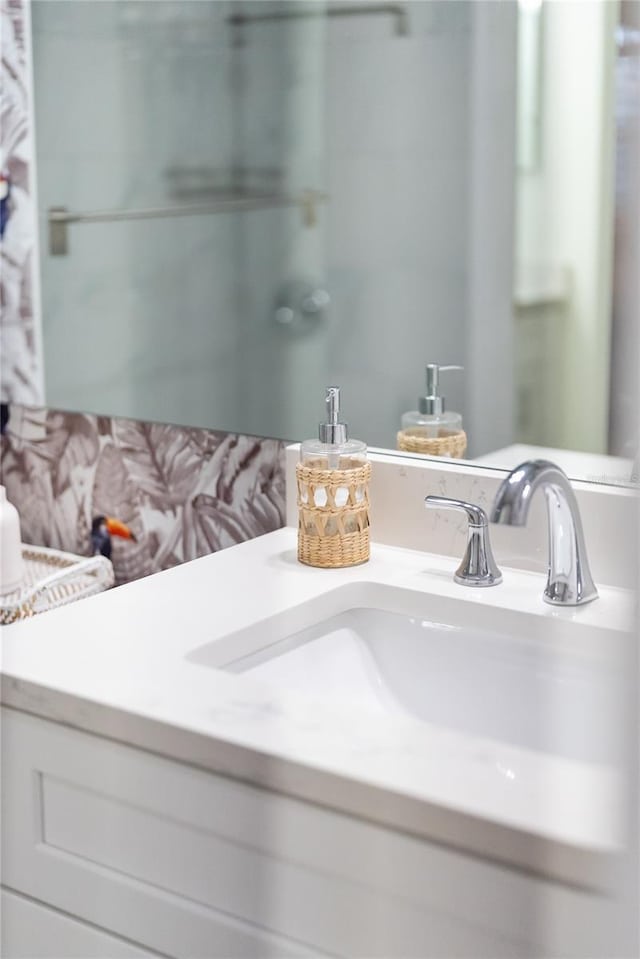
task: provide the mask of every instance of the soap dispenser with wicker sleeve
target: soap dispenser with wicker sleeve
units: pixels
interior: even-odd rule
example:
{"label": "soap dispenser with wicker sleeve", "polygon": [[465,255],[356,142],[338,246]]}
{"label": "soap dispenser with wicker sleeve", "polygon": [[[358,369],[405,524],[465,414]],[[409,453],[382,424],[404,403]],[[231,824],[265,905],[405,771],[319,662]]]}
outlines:
{"label": "soap dispenser with wicker sleeve", "polygon": [[466,450],[467,438],[462,426],[462,418],[459,413],[445,410],[445,397],[439,393],[439,373],[446,371],[462,370],[464,368],[456,365],[442,366],[430,363],[426,367],[426,394],[418,398],[419,409],[404,413],[401,420],[401,429],[397,434],[397,448],[404,451],[444,457],[462,458]]}
{"label": "soap dispenser with wicker sleeve", "polygon": [[326,389],[327,421],[320,424],[318,439],[305,440],[301,445],[300,460],[296,466],[298,518],[298,559],[303,564],[324,568],[336,568],[356,565],[369,560],[369,484],[371,465],[367,458],[367,448],[364,442],[348,438],[347,424],[339,421],[340,387],[330,387]]}

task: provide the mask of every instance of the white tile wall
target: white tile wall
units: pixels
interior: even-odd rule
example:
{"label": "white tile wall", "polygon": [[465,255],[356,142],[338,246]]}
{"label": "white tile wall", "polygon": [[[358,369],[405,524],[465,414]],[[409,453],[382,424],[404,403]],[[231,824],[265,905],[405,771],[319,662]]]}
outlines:
{"label": "white tile wall", "polygon": [[[42,124],[42,207],[60,203],[82,209],[169,203],[166,169],[176,164],[228,169],[232,163],[279,171],[282,190],[321,189],[330,195],[313,229],[304,226],[297,210],[287,209],[181,220],[71,227],[69,258],[44,257],[46,354],[50,370],[47,403],[299,439],[314,434],[323,412],[324,387],[334,381],[343,387],[344,413],[354,435],[393,448],[401,412],[417,407],[427,362],[470,364],[467,353],[470,211],[470,140],[475,24],[473,3],[417,2],[407,4],[409,35],[397,36],[394,17],[385,14],[249,23],[232,31],[225,17],[236,8],[228,3],[107,0],[99,6],[87,0],[35,0],[38,108]],[[332,307],[315,334],[289,340],[273,323],[274,303],[283,285],[302,278],[329,290]],[[447,379],[447,406],[471,417],[470,373]],[[265,12],[266,3],[243,4],[244,13]]]}
{"label": "white tile wall", "polygon": [[[169,206],[176,202],[167,172],[172,167],[209,167],[225,174],[231,158],[231,100],[228,94],[230,45],[225,3],[127,2],[123,0],[37,2],[33,3],[41,209],[63,204],[74,211]],[[237,421],[238,341],[235,264],[236,218],[228,215],[70,226],[70,256],[49,256],[44,216],[42,221],[43,279],[45,290],[44,336],[48,378],[47,401],[51,406],[131,415],[141,418],[232,428]]]}

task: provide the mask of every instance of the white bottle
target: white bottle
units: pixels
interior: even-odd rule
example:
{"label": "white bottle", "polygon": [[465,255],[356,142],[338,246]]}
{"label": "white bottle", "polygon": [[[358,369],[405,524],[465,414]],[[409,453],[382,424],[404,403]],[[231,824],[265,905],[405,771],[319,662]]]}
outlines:
{"label": "white bottle", "polygon": [[19,515],[15,507],[7,500],[5,487],[0,484],[0,594],[4,595],[15,591],[23,585],[25,573],[22,551]]}
{"label": "white bottle", "polygon": [[439,392],[439,373],[443,371],[462,370],[463,367],[454,365],[442,366],[435,364],[427,364],[426,369],[426,395],[419,397],[419,409],[405,412],[401,417],[402,430],[410,430],[413,435],[421,435],[431,438],[435,438],[462,430],[462,414],[452,411],[445,411],[445,398]]}

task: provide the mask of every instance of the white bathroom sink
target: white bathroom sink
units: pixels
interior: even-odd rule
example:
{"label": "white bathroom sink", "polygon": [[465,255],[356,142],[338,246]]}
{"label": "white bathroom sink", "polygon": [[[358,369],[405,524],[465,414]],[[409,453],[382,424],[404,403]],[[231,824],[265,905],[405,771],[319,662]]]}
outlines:
{"label": "white bathroom sink", "polygon": [[341,586],[316,599],[193,651],[189,660],[262,680],[280,691],[306,695],[325,704],[342,703],[370,713],[402,715],[446,728],[576,760],[595,762],[611,760],[610,722],[621,686],[608,658],[615,642],[608,630],[548,615],[537,615],[380,584],[362,583]]}

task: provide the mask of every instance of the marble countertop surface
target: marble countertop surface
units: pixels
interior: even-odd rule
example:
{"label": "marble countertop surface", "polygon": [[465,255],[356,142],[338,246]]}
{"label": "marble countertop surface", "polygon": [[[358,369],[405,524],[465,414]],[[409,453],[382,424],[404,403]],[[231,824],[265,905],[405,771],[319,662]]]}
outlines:
{"label": "marble countertop surface", "polygon": [[633,461],[624,457],[523,444],[514,444],[477,457],[472,461],[476,464],[511,470],[526,459],[544,459],[552,461],[561,467],[568,476],[577,480],[630,487],[632,483]]}
{"label": "marble countertop surface", "polygon": [[632,594],[619,588],[602,588],[599,601],[578,609],[559,610],[543,604],[541,574],[505,568],[502,587],[486,590],[463,589],[452,581],[455,562],[451,557],[374,544],[368,564],[344,570],[317,570],[300,565],[296,558],[296,530],[288,528],[2,629],[2,702],[8,706],[267,788],[558,879],[589,884],[622,840],[618,833],[624,790],[616,767],[577,762],[462,733],[401,716],[363,713],[360,709],[278,690],[245,674],[236,675],[193,661],[192,651],[346,583],[387,583],[485,606],[493,605],[540,617],[542,643],[546,624],[578,623],[605,628],[620,641],[620,656],[633,621]]}

